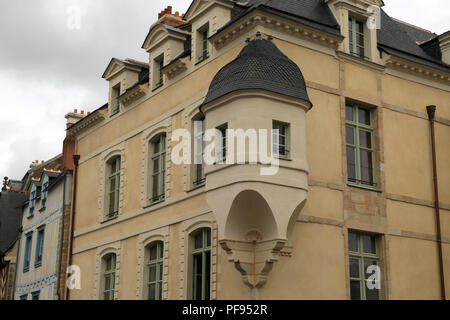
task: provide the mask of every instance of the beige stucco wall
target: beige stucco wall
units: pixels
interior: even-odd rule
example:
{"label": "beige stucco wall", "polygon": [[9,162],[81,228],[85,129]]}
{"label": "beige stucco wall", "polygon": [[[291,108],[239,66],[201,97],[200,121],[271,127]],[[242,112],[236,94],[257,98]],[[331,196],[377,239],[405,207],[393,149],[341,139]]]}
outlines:
{"label": "beige stucco wall", "polygon": [[[348,286],[346,240],[347,227],[381,233],[388,241],[384,252],[388,257],[388,267],[382,272],[390,272],[386,297],[396,299],[438,299],[439,295],[437,244],[432,239],[435,234],[430,146],[429,125],[424,115],[426,105],[434,104],[438,105],[437,116],[448,121],[436,123],[437,155],[441,201],[446,209],[450,208],[450,160],[449,91],[415,83],[407,79],[385,74],[381,71],[344,61],[334,56],[296,45],[290,37],[289,41],[274,39],[277,46],[300,67],[308,84],[308,94],[314,106],[306,115],[306,156],[310,168],[308,200],[293,231],[291,256],[282,256],[274,265],[267,282],[260,293],[262,299],[349,299]],[[120,299],[132,299],[136,298],[137,236],[153,226],[169,225],[168,299],[178,299],[180,295],[182,240],[182,223],[202,214],[202,209],[208,209],[203,189],[187,192],[185,183],[186,167],[172,165],[170,169],[170,194],[165,203],[146,208],[141,207],[142,131],[155,127],[168,117],[173,129],[183,127],[183,110],[191,109],[201,102],[215,73],[237,55],[245,44],[241,43],[214,59],[204,62],[192,72],[181,76],[140,104],[82,134],[77,143],[77,153],[82,156],[79,169],[73,263],[82,267],[82,289],[71,291],[70,299],[93,299],[94,267],[97,247],[117,240],[121,241]],[[358,98],[377,107],[379,112],[378,133],[382,142],[376,149],[382,156],[380,192],[361,190],[361,194],[370,198],[379,197],[382,201],[375,202],[384,209],[372,215],[353,211],[344,206],[345,193],[352,189],[346,185],[345,138],[342,133],[345,97]],[[97,220],[100,153],[126,140],[126,160],[123,214],[116,220],[102,224]],[[233,265],[227,261],[226,253],[218,246],[217,251],[217,299],[249,299],[250,291]],[[450,285],[450,211],[441,209],[443,233],[447,240],[444,244],[445,269],[448,289]]]}

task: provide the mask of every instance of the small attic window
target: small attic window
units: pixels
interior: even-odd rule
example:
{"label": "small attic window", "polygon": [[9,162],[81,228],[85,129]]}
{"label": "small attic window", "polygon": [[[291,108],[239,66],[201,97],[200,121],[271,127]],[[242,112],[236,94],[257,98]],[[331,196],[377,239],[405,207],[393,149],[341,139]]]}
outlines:
{"label": "small attic window", "polygon": [[198,30],[197,35],[197,45],[198,51],[197,49],[198,55],[198,62],[200,62],[209,58],[209,47],[208,43],[209,31],[209,24],[206,24]]}
{"label": "small attic window", "polygon": [[155,90],[161,87],[164,83],[164,76],[162,70],[164,66],[164,54],[159,55],[154,61],[154,90]]}
{"label": "small attic window", "polygon": [[367,58],[368,49],[366,43],[366,33],[365,22],[357,18],[349,16],[349,35],[348,33],[349,40],[349,53],[355,56],[362,58]]}
{"label": "small attic window", "polygon": [[118,113],[120,109],[119,100],[120,93],[121,89],[120,83],[119,83],[112,88],[111,99],[111,116],[112,116]]}

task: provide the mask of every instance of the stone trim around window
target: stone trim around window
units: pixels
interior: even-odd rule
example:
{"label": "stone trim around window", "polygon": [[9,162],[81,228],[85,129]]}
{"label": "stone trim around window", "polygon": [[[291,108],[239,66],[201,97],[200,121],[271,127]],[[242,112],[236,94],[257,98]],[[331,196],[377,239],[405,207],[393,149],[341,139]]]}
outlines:
{"label": "stone trim around window", "polygon": [[181,264],[180,273],[180,300],[189,300],[191,295],[189,291],[192,285],[192,281],[190,276],[188,273],[190,269],[190,247],[189,245],[190,235],[195,231],[202,228],[211,228],[211,287],[210,300],[217,300],[217,255],[218,233],[218,228],[212,212],[208,213],[208,214],[189,220],[183,222],[181,226],[182,229],[181,234],[181,241],[180,243],[181,247],[180,266]]}
{"label": "stone trim around window", "polygon": [[169,260],[168,262],[169,254],[169,226],[161,228],[144,233],[139,235],[137,243],[137,259],[138,263],[137,268],[137,274],[136,297],[139,300],[143,300],[147,299],[145,292],[146,292],[146,285],[144,282],[146,269],[145,252],[147,245],[148,245],[156,241],[162,241],[164,246],[163,249],[163,270],[162,293],[162,300],[168,300],[168,270]]}
{"label": "stone trim around window", "polygon": [[101,154],[100,167],[99,171],[100,175],[99,191],[98,196],[98,217],[100,223],[107,221],[106,214],[106,208],[105,204],[107,203],[106,199],[107,195],[107,180],[108,176],[107,171],[107,164],[108,160],[115,156],[121,156],[120,167],[120,175],[119,198],[119,204],[118,215],[122,215],[123,207],[124,190],[125,180],[126,163],[125,154],[125,141],[105,151]]}
{"label": "stone trim around window", "polygon": [[102,247],[97,248],[96,254],[95,267],[94,297],[94,300],[102,300],[103,283],[102,278],[102,258],[106,255],[112,253],[116,255],[115,283],[114,292],[114,300],[119,300],[120,284],[120,273],[121,251],[121,242],[117,240],[117,242],[106,245]]}
{"label": "stone trim around window", "polygon": [[171,143],[172,121],[171,117],[169,117],[146,130],[142,132],[141,147],[142,152],[141,173],[141,206],[144,208],[150,206],[150,182],[149,175],[151,171],[150,165],[151,161],[150,162],[151,157],[150,142],[155,137],[162,133],[166,133],[166,160],[165,183],[165,198],[170,197],[171,184],[171,162],[170,158],[172,147]]}

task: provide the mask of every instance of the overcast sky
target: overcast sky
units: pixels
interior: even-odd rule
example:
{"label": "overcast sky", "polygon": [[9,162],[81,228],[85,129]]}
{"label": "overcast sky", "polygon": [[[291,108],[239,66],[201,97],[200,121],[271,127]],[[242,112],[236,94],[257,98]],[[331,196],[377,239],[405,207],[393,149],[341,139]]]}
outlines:
{"label": "overcast sky", "polygon": [[[147,54],[141,47],[150,26],[157,18],[157,14],[168,5],[172,5],[175,11],[185,12],[190,4],[191,0],[0,0],[0,151],[0,178],[7,176],[14,179],[21,179],[33,160],[47,160],[60,153],[65,133],[65,122],[64,115],[75,108],[90,111],[94,110],[105,103],[107,99],[107,83],[101,76],[112,57],[123,58],[129,57],[147,62]],[[432,31],[439,34],[450,30],[450,4],[448,0],[384,0],[385,4],[384,10],[391,16]],[[75,17],[78,9],[81,14],[79,28]]]}

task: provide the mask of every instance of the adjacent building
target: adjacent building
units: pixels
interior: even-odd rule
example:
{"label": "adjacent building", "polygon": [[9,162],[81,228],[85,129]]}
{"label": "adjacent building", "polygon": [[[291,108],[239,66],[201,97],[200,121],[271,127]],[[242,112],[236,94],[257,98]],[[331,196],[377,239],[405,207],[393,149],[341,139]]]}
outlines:
{"label": "adjacent building", "polygon": [[[378,16],[374,6],[383,7],[381,0],[211,1],[195,0],[183,16],[168,7],[151,27],[142,47],[149,53],[148,61],[112,59],[103,76],[109,83],[108,102],[69,128],[68,135],[74,142],[76,158],[74,170],[73,236],[68,263],[81,269],[81,289],[69,290],[69,299],[440,299],[450,295],[450,44],[448,34],[439,35],[391,18],[381,9]],[[55,291],[42,291],[46,283],[36,286],[36,278],[55,279],[55,269],[30,278],[35,269],[40,225],[51,215],[37,213],[28,219],[31,204],[37,211],[43,200],[33,198],[25,208],[16,297],[37,292],[50,297]],[[205,140],[209,129],[215,129],[222,141],[215,149],[216,162],[191,161],[211,151],[195,142]],[[272,168],[250,149],[251,141],[258,141],[278,163],[276,174],[261,174]],[[192,151],[181,163],[174,160],[180,152],[180,139],[187,136],[184,150]],[[30,192],[42,192],[46,174],[31,184]],[[244,148],[238,149],[233,130],[246,133]],[[435,129],[436,163],[434,168],[429,118]],[[63,182],[53,188],[56,197],[63,199]],[[440,202],[435,201],[434,171],[436,175]],[[60,228],[57,222],[52,232],[46,224],[45,238]],[[44,212],[59,212],[59,205]],[[244,161],[236,165],[239,155]],[[256,139],[250,130],[258,132]]]}

